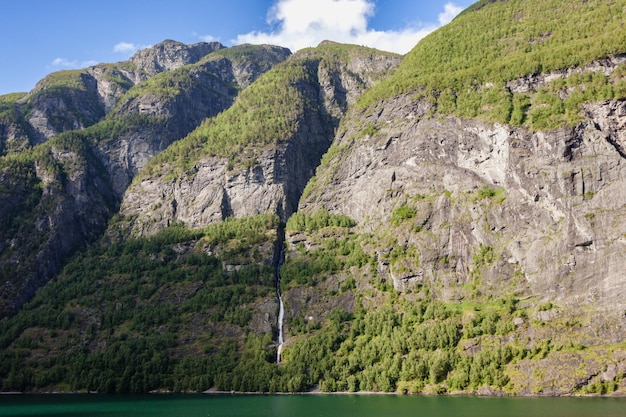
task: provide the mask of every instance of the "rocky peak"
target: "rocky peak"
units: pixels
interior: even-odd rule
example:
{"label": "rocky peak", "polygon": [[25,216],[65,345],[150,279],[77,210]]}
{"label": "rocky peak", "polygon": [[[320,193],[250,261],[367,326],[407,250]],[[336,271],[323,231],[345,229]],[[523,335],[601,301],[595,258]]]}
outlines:
{"label": "rocky peak", "polygon": [[205,56],[225,47],[220,42],[204,42],[188,45],[176,41],[166,40],[152,47],[137,52],[130,58],[130,62],[136,65],[138,70],[136,73],[143,71],[150,77],[164,71],[169,71],[186,65],[195,63]]}
{"label": "rocky peak", "polygon": [[[230,58],[232,68],[232,72],[237,84],[242,88],[248,87],[257,79],[259,75],[268,71],[277,62],[281,62],[287,59],[293,53],[287,48],[271,45],[257,45],[243,44],[229,48],[229,51],[235,55]],[[240,59],[241,56],[246,56],[247,53],[252,59]]]}
{"label": "rocky peak", "polygon": [[34,145],[45,142],[54,136],[65,131],[83,129],[97,122],[105,115],[105,111],[97,91],[97,80],[85,71],[77,70],[61,71],[51,74],[39,82],[31,92],[19,101],[19,106],[31,128],[30,143]]}

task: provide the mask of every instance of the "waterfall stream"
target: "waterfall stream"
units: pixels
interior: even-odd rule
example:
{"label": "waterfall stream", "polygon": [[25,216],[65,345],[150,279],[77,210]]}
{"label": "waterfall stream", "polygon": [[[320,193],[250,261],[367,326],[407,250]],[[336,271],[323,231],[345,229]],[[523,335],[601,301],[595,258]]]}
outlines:
{"label": "waterfall stream", "polygon": [[280,270],[284,260],[284,251],[285,250],[281,249],[278,262],[276,268],[276,291],[279,304],[279,310],[277,322],[278,332],[277,364],[280,364],[281,360],[281,356],[284,339],[283,327],[284,315],[284,306],[281,294],[280,286],[281,282]]}

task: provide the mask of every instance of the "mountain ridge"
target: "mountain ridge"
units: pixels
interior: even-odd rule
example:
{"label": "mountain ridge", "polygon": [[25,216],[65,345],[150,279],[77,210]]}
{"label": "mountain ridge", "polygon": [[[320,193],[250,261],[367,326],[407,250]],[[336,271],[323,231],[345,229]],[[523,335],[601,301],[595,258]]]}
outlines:
{"label": "mountain ridge", "polygon": [[[132,217],[134,222],[141,222],[157,229],[176,220],[199,227],[206,224],[206,220],[199,222],[193,219],[194,213],[205,213],[221,221],[232,214],[237,217],[270,211],[275,212],[284,222],[294,211],[298,200],[319,159],[329,146],[340,116],[370,81],[364,79],[358,71],[364,74],[380,72],[380,68],[387,70],[400,61],[392,54],[382,54],[371,49],[327,43],[314,50],[298,52],[270,74],[278,80],[286,77],[287,82],[270,79],[269,74],[241,95],[232,108],[201,126],[183,140],[154,159],[137,180],[145,181],[147,196],[142,196],[141,185],[130,186],[120,214]],[[143,211],[147,201],[153,200],[155,195],[166,196],[178,193],[167,188],[178,183],[201,181],[205,184],[193,191],[186,187],[186,198],[180,194],[171,201],[183,201],[176,210],[186,210],[187,214],[175,211],[169,216],[158,210]],[[356,57],[340,64],[333,63],[332,57],[336,50]],[[161,186],[149,191],[150,173],[159,173]],[[193,202],[197,207],[185,207],[186,202]],[[209,178],[200,181],[204,171]],[[163,205],[163,210],[170,210],[171,206]],[[266,177],[268,184],[267,192],[264,185]],[[159,219],[151,216],[165,216]],[[144,214],[149,218],[142,220]],[[231,137],[235,142],[229,143]]]}

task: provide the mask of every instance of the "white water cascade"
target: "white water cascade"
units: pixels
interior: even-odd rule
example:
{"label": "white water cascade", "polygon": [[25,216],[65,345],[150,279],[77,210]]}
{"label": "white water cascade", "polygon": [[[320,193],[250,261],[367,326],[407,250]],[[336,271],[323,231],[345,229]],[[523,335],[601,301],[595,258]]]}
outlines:
{"label": "white water cascade", "polygon": [[284,306],[281,294],[280,286],[281,280],[280,271],[284,258],[284,252],[285,251],[281,250],[277,264],[276,269],[276,288],[277,296],[279,304],[279,310],[277,322],[278,332],[277,364],[280,364],[281,360],[281,356],[284,340],[283,326],[284,316]]}

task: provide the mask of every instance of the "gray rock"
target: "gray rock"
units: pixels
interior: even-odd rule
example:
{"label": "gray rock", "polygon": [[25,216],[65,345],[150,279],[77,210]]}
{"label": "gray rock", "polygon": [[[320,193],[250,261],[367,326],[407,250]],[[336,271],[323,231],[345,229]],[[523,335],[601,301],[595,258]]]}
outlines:
{"label": "gray rock", "polygon": [[[623,100],[585,105],[585,120],[575,127],[533,132],[523,129],[448,116],[428,117],[428,105],[407,96],[400,96],[381,104],[368,115],[352,114],[342,135],[335,138],[335,144],[346,149],[318,171],[316,183],[333,185],[314,189],[300,204],[300,209],[311,212],[321,205],[332,212],[345,214],[356,220],[364,231],[383,231],[396,207],[408,201],[416,207],[426,233],[403,232],[412,244],[418,246],[424,270],[432,271],[426,280],[448,286],[472,282],[474,273],[480,273],[485,291],[505,288],[515,274],[524,276],[516,285],[517,290],[571,305],[591,304],[621,312],[626,307],[624,282],[626,267],[623,255],[626,245],[626,225],[622,220],[626,214],[625,123]],[[481,245],[494,249],[495,258],[491,264],[476,268],[473,257]],[[372,123],[380,129],[373,135],[358,134],[364,123]],[[499,196],[479,198],[479,189],[503,190]],[[452,264],[442,266],[438,259],[452,259]]]}

